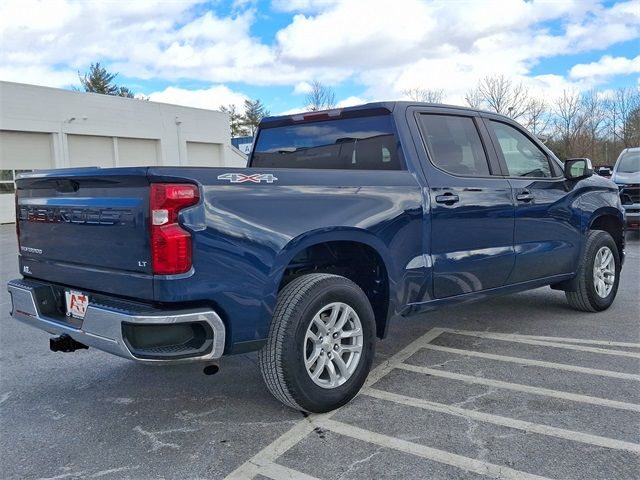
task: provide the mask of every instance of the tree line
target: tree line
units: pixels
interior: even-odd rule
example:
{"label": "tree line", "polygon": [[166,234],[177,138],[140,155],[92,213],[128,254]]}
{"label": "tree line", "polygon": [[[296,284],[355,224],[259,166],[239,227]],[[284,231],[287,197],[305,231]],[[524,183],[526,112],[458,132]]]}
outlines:
{"label": "tree line", "polygon": [[[538,98],[521,82],[517,82],[502,75],[486,76],[465,93],[465,101],[470,107],[489,111],[508,116],[542,139],[560,159],[587,157],[596,165],[612,165],[623,148],[640,146],[640,87],[626,87],[605,91],[594,89],[584,92],[566,90],[556,99]],[[234,104],[219,107],[230,116],[231,137],[253,136],[261,120],[270,113],[259,99],[246,99],[241,107]],[[126,87],[114,83],[118,73],[110,73],[99,63],[91,64],[89,71],[83,75],[77,73],[84,91],[133,98],[135,94]],[[317,80],[312,80],[305,98],[305,111],[314,111],[329,109],[336,107],[335,91]],[[402,95],[414,101],[433,103],[444,103],[445,90],[423,88],[418,86],[404,91]]]}
{"label": "tree line", "polygon": [[[531,94],[530,90],[521,82],[516,82],[501,74],[482,78],[476,86],[466,92],[465,99],[468,106],[501,114],[512,118],[543,140],[550,149],[561,159],[584,157],[590,158],[595,165],[612,165],[623,148],[640,146],[640,87],[623,87],[607,91],[592,89],[588,91],[566,90],[557,99],[542,99]],[[432,103],[443,103],[444,91],[417,87],[402,93],[414,101],[424,101]]]}

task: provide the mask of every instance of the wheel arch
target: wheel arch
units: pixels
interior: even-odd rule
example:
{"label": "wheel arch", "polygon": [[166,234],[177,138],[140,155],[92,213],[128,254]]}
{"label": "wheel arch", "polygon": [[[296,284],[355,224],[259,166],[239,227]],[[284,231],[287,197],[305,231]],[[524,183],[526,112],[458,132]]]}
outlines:
{"label": "wheel arch", "polygon": [[[604,207],[594,212],[587,220],[583,233],[585,239],[589,231],[599,230],[604,231],[610,234],[616,244],[621,262],[623,262],[624,256],[624,223],[622,215],[618,209],[611,207]],[[575,292],[577,288],[577,277],[550,285],[553,290],[561,290],[569,292]],[[580,247],[580,254],[578,258],[582,258],[583,251],[586,247],[586,242],[583,241]]]}
{"label": "wheel arch", "polygon": [[586,230],[601,230],[605,231],[611,235],[616,243],[621,261],[623,259],[624,247],[625,242],[624,237],[624,221],[622,213],[618,209],[610,207],[606,207],[598,210],[591,215]]}
{"label": "wheel arch", "polygon": [[[289,241],[281,250],[275,259],[274,265],[269,275],[271,280],[263,298],[269,299],[271,312],[279,291],[292,278],[299,274],[315,272],[340,274],[349,278],[361,287],[369,299],[376,317],[376,335],[382,339],[386,334],[390,312],[396,308],[392,301],[391,289],[393,284],[393,271],[394,265],[387,246],[376,236],[367,230],[343,227],[332,229],[320,229],[305,233]],[[291,270],[296,267],[295,260],[302,258],[309,252],[319,251],[325,248],[338,252],[337,265],[313,265],[313,258],[308,265],[301,265],[298,273]],[[375,260],[372,265],[353,265],[339,256],[348,252],[357,252],[370,256]]]}

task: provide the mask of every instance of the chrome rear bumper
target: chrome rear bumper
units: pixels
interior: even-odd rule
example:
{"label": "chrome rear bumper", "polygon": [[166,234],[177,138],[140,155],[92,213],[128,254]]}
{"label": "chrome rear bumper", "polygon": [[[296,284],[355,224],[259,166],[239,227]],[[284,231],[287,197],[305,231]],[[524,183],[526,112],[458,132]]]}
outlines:
{"label": "chrome rear bumper", "polygon": [[[56,335],[66,334],[82,344],[116,355],[143,363],[158,364],[214,360],[222,356],[225,344],[225,325],[213,309],[196,309],[169,311],[159,310],[137,313],[121,308],[90,302],[83,320],[72,323],[55,315],[45,313],[48,299],[46,295],[38,294],[48,285],[37,281],[19,279],[8,282],[8,288],[12,301],[12,316],[23,323]],[[135,353],[123,336],[123,325],[134,326],[167,326],[188,323],[206,324],[211,328],[212,336],[205,352],[200,352],[193,356],[186,356],[178,351],[173,359],[170,354],[164,354],[162,358],[153,358]]]}

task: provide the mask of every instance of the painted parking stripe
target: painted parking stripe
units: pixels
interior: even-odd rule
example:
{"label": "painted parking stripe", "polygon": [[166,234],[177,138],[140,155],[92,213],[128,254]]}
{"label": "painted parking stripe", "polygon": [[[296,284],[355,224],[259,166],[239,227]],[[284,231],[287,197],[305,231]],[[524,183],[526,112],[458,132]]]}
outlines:
{"label": "painted parking stripe", "polygon": [[640,343],[622,342],[604,340],[584,339],[561,337],[540,336],[517,334],[508,334],[514,337],[551,342],[569,343],[591,345],[595,345],[630,348],[640,348]]}
{"label": "painted parking stripe", "polygon": [[613,350],[587,346],[530,339],[507,334],[484,332],[478,332],[450,329],[443,329],[444,332],[449,333],[482,338],[512,342],[534,345],[567,349],[571,350],[595,353],[609,355],[622,356],[636,358],[640,358],[640,353],[617,350]]}
{"label": "painted parking stripe", "polygon": [[400,351],[376,367],[369,375],[365,383],[363,388],[373,385],[375,383],[392,371],[395,367],[403,362],[440,335],[444,330],[439,328],[435,328],[430,330],[425,334],[412,342]]}
{"label": "painted parking stripe", "polygon": [[260,475],[268,477],[274,480],[319,480],[319,478],[308,475],[296,470],[274,463],[269,463],[269,464],[262,466],[259,471]]}
{"label": "painted parking stripe", "polygon": [[630,411],[640,412],[640,405],[597,397],[554,390],[495,380],[474,376],[465,375],[451,372],[406,364],[399,364],[397,368],[419,373],[471,383],[478,384],[539,395],[552,397],[579,402],[586,403]]}
{"label": "painted parking stripe", "polygon": [[372,388],[368,388],[362,393],[372,397],[400,404],[423,409],[462,417],[481,422],[493,424],[516,429],[531,433],[535,433],[569,440],[602,447],[640,453],[640,445],[634,443],[554,427],[481,412],[462,408],[451,405],[428,401]]}
{"label": "painted parking stripe", "polygon": [[567,371],[628,380],[640,381],[640,375],[606,370],[596,369],[565,364],[536,360],[525,358],[508,356],[468,350],[446,347],[438,345],[426,344],[422,348],[443,352],[466,356],[513,363]]}
{"label": "painted parking stripe", "polygon": [[253,478],[256,475],[261,473],[262,468],[267,468],[274,463],[276,459],[303,439],[316,428],[307,418],[299,422],[283,435],[259,452],[253,457],[227,476],[226,480],[244,480]]}
{"label": "painted parking stripe", "polygon": [[320,426],[338,434],[417,456],[479,474],[495,478],[519,480],[539,480],[547,478],[536,475],[464,456],[414,443],[390,436],[374,432],[329,419],[315,422]]}
{"label": "painted parking stripe", "polygon": [[[243,480],[250,479],[259,474],[262,467],[274,464],[276,459],[303,439],[314,430],[316,421],[328,419],[342,409],[338,409],[324,414],[313,414],[302,420],[278,438],[240,466],[226,477],[226,480]],[[398,365],[414,354],[425,344],[430,342],[442,333],[442,328],[433,328],[382,363],[371,371],[365,383],[365,387],[372,385],[390,372]]]}

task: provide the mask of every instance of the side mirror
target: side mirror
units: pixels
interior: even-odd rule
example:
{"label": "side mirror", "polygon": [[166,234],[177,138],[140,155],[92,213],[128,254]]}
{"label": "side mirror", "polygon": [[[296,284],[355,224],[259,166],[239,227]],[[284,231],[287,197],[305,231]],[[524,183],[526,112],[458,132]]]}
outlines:
{"label": "side mirror", "polygon": [[566,160],[564,164],[564,174],[566,179],[575,180],[588,177],[594,174],[592,165],[591,160],[587,158],[575,158]]}

